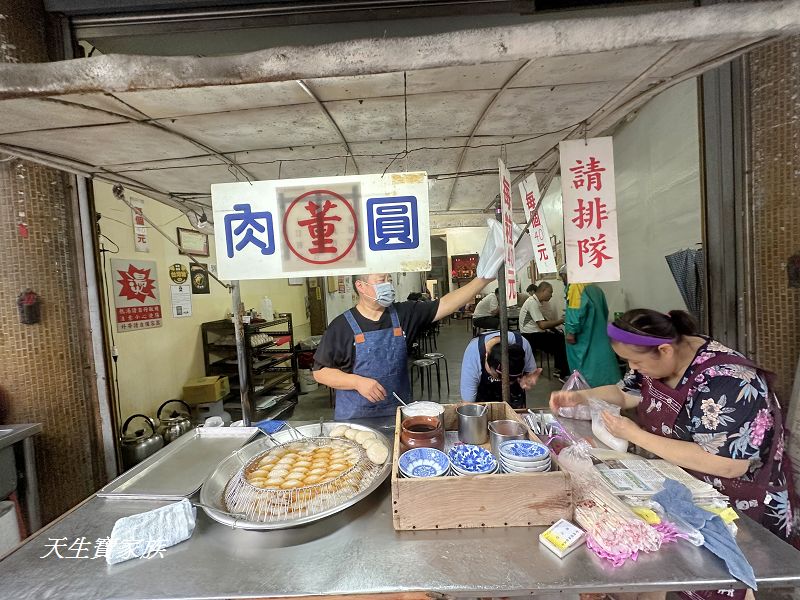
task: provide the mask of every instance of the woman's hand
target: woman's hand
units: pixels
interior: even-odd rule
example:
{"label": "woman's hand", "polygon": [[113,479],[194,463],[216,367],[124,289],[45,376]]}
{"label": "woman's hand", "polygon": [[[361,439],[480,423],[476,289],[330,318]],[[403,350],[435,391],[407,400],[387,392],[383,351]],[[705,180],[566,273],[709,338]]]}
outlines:
{"label": "woman's hand", "polygon": [[609,433],[616,437],[630,442],[637,432],[641,431],[640,427],[633,421],[627,417],[617,416],[607,412],[602,412],[601,417],[605,426]]}
{"label": "woman's hand", "polygon": [[587,401],[579,392],[573,391],[556,391],[551,393],[549,405],[552,412],[557,416],[559,407],[572,407],[587,403]]}

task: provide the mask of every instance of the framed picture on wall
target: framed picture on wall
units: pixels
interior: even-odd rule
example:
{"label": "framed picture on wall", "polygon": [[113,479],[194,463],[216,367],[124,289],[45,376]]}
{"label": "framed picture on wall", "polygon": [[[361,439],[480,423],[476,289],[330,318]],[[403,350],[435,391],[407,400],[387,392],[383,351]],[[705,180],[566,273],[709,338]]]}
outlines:
{"label": "framed picture on wall", "polygon": [[180,247],[179,254],[205,257],[209,257],[209,246],[208,235],[191,229],[177,228],[177,240]]}

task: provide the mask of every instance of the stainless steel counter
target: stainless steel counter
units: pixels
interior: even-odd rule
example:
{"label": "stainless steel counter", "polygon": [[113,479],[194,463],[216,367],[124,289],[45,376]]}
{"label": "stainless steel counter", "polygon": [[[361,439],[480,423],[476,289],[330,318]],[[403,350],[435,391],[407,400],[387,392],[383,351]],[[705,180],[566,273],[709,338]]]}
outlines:
{"label": "stainless steel counter", "polygon": [[[24,474],[23,485],[23,497],[25,505],[28,531],[37,531],[41,526],[38,487],[38,481],[33,440],[34,435],[41,433],[43,426],[39,423],[0,425],[0,452],[6,449],[8,453],[13,453],[12,445],[21,444],[22,450],[22,462],[21,469]],[[16,470],[20,470],[20,465],[14,464],[12,459],[12,463]]]}
{"label": "stainless steel counter", "polygon": [[[133,501],[92,497],[0,562],[0,589],[4,598],[40,600],[44,598],[75,599],[250,598],[275,596],[390,593],[412,591],[434,591],[456,596],[510,596],[549,592],[669,590],[729,587],[733,582],[718,559],[706,551],[683,543],[668,545],[656,554],[639,557],[639,561],[615,570],[582,547],[561,560],[537,543],[541,527],[417,532],[395,532],[392,527],[389,480],[366,500],[328,519],[295,529],[265,532],[233,530],[211,520],[199,508],[196,532],[190,540],[166,550],[163,557],[133,560],[109,568],[103,559],[39,558],[49,552],[50,538],[65,538],[67,546],[82,537],[91,542],[109,535],[116,519],[159,506],[164,502]],[[753,564],[760,586],[800,586],[800,553],[753,522],[742,519],[738,539],[745,554]]]}

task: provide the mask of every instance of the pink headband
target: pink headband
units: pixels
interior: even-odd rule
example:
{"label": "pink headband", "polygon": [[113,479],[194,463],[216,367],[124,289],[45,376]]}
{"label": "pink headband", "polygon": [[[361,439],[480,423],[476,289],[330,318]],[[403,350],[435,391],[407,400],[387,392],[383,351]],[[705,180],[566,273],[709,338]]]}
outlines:
{"label": "pink headband", "polygon": [[674,339],[648,335],[639,334],[627,331],[612,323],[607,326],[607,333],[610,339],[627,344],[645,346],[657,346],[674,342]]}

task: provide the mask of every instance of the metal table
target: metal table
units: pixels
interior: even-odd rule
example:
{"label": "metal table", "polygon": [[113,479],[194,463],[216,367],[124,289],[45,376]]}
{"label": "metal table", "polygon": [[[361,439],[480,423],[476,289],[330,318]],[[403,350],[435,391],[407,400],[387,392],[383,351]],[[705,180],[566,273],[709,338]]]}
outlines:
{"label": "metal table", "polygon": [[39,423],[31,423],[27,424],[0,425],[0,451],[18,444],[22,446],[22,472],[24,473],[22,493],[26,510],[28,531],[36,531],[41,527],[41,523],[35,455],[33,436],[41,433],[43,426]]}
{"label": "metal table", "polygon": [[[108,536],[116,519],[159,506],[162,502],[115,500],[92,497],[0,561],[0,587],[3,597],[34,600],[56,597],[60,600],[94,598],[140,599],[167,598],[256,598],[289,596],[369,594],[431,591],[453,596],[512,596],[553,592],[648,591],[730,587],[734,583],[718,559],[706,551],[683,543],[669,545],[617,570],[582,547],[561,560],[540,545],[537,538],[543,527],[396,532],[392,528],[389,480],[367,499],[339,514],[310,525],[282,531],[256,532],[230,529],[213,521],[198,509],[197,529],[191,539],[165,551],[163,557],[133,560],[110,567],[101,559],[39,558],[48,553],[52,538],[64,538],[71,545],[77,537],[91,541]],[[800,553],[745,517],[740,520],[739,543],[753,565],[760,587],[800,585]]]}

